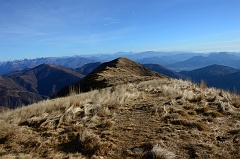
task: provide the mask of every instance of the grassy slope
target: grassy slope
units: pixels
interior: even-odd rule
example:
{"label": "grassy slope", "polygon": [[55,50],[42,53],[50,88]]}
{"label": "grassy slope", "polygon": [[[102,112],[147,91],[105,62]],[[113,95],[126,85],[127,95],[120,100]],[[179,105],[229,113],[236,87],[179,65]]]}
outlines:
{"label": "grassy slope", "polygon": [[[150,80],[136,84],[127,84],[89,92],[51,100],[44,101],[33,105],[6,112],[0,115],[0,158],[10,158],[17,156],[20,158],[131,158],[149,158],[153,157],[170,159],[175,157],[180,158],[239,158],[240,154],[240,101],[238,96],[223,91],[196,85],[185,81],[169,79]],[[216,141],[216,136],[223,136],[227,138],[225,142]]]}

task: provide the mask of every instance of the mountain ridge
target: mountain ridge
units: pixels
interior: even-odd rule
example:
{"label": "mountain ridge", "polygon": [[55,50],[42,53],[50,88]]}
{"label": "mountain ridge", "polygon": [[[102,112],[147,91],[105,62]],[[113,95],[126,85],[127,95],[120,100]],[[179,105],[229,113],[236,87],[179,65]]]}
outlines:
{"label": "mountain ridge", "polygon": [[138,81],[150,79],[154,77],[159,78],[167,77],[156,72],[151,71],[150,69],[145,68],[141,65],[133,61],[123,57],[120,57],[109,62],[105,62],[100,65],[94,70],[86,76],[80,81],[73,85],[64,88],[57,93],[56,96],[65,96],[69,94],[70,94],[70,90],[74,92],[85,92],[89,91],[93,89],[98,89],[116,85],[131,82],[136,82]]}

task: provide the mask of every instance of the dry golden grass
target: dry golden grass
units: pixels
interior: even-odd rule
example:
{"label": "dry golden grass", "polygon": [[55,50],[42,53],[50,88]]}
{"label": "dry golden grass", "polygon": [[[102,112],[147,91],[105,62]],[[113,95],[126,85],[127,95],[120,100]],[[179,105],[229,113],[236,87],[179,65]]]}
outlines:
{"label": "dry golden grass", "polygon": [[[5,112],[0,115],[0,158],[99,158],[164,158],[168,159],[177,158],[239,158],[240,154],[240,112],[238,104],[240,100],[238,95],[212,88],[196,85],[188,81],[169,79],[158,79],[132,84],[120,85],[99,90],[94,90],[90,92],[73,95],[63,98],[48,100],[14,110]],[[215,139],[218,136],[223,136],[227,138],[223,143]]]}
{"label": "dry golden grass", "polygon": [[232,105],[237,108],[240,108],[240,99],[238,95],[237,94],[233,94],[235,95],[232,95]]}

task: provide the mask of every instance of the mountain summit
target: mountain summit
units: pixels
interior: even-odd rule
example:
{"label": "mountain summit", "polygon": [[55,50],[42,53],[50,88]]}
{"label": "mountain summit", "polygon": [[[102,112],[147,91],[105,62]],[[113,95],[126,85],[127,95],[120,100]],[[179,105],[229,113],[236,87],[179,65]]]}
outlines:
{"label": "mountain summit", "polygon": [[73,92],[79,93],[80,92],[86,92],[95,89],[99,89],[111,86],[115,86],[121,84],[128,83],[132,83],[149,80],[157,78],[166,78],[167,76],[162,75],[144,67],[138,63],[123,57],[121,57],[111,61],[103,63],[94,70],[88,75],[78,82],[73,85],[68,86],[59,91],[56,96],[65,96]]}
{"label": "mountain summit", "polygon": [[94,70],[93,73],[99,73],[105,71],[109,71],[107,72],[113,75],[115,74],[119,75],[119,73],[127,73],[127,75],[144,76],[163,76],[146,68],[141,65],[140,64],[126,58],[122,57],[121,57],[119,58],[118,58],[109,62],[104,63]]}

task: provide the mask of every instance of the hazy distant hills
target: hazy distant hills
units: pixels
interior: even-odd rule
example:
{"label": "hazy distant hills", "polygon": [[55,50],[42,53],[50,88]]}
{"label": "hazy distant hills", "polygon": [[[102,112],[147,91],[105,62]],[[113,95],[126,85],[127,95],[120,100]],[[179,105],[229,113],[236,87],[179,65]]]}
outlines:
{"label": "hazy distant hills", "polygon": [[57,92],[62,88],[66,86],[74,83],[78,81],[85,76],[81,74],[72,69],[66,67],[54,65],[43,64],[33,68],[15,72],[4,75],[4,77],[1,77],[1,86],[0,90],[2,99],[0,105],[1,106],[14,107],[29,104],[50,97]]}
{"label": "hazy distant hills", "polygon": [[77,68],[83,66],[83,65],[88,63],[95,62],[94,60],[83,57],[78,56],[75,56],[71,57],[60,57],[52,58],[54,57],[45,58],[27,59],[10,61],[4,62],[1,64],[0,65],[0,75],[2,75],[10,72],[22,70],[28,68],[32,68],[42,64],[52,64],[64,66],[73,68]]}
{"label": "hazy distant hills", "polygon": [[162,56],[158,56],[162,54],[161,53],[159,53],[157,57],[157,54],[153,54],[154,56],[140,58],[138,57],[137,56],[135,60],[134,58],[132,59],[142,64],[158,64],[166,67],[167,66],[171,64],[172,64],[183,61],[188,60],[188,59],[193,57],[196,56],[203,55],[201,56],[206,56],[206,54],[192,53],[180,53],[174,54],[176,53],[163,54]]}
{"label": "hazy distant hills", "polygon": [[194,70],[190,71],[185,71],[179,72],[191,78],[191,80],[198,83],[202,80],[204,80],[208,86],[210,86],[224,89],[232,91],[237,90],[239,93],[240,91],[240,82],[239,84],[240,78],[240,69],[237,69],[226,66],[218,65],[213,65],[209,66]]}
{"label": "hazy distant hills", "polygon": [[145,52],[139,53],[136,54],[124,56],[139,63],[144,64],[157,64],[165,66],[169,64],[171,64],[182,61],[186,60],[190,58],[198,55],[202,55],[203,54],[196,53],[186,52],[188,53],[182,52],[158,52],[149,51]]}
{"label": "hazy distant hills", "polygon": [[81,67],[86,64],[97,62],[105,62],[110,61],[119,57],[125,57],[129,59],[137,62],[141,64],[158,64],[163,66],[171,70],[177,71],[187,71],[207,66],[215,64],[228,66],[235,68],[240,68],[240,57],[238,53],[212,53],[204,54],[200,53],[182,52],[158,52],[149,51],[145,52],[138,53],[128,52],[121,52],[113,54],[104,54],[84,55],[80,56],[47,58],[28,59],[11,61],[0,63],[0,75],[19,70],[22,70],[28,68],[32,68],[37,66],[41,64],[52,64],[64,66],[76,69],[77,68]]}
{"label": "hazy distant hills", "polygon": [[119,57],[125,57],[129,59],[137,62],[143,64],[159,64],[164,66],[166,65],[173,64],[177,62],[183,61],[195,56],[200,55],[204,55],[199,53],[185,52],[159,52],[151,51],[148,51],[144,52],[137,53],[131,52],[120,52],[112,54],[99,54],[84,56],[84,57],[93,59],[97,61],[104,62],[110,61]]}
{"label": "hazy distant hills", "polygon": [[201,54],[194,53],[172,52],[160,52],[149,51],[145,52],[138,53],[128,52],[120,52],[112,54],[98,54],[77,56],[67,57],[48,57],[44,58],[28,59],[9,61],[7,61],[0,63],[0,75],[2,75],[10,72],[22,70],[28,68],[32,68],[37,66],[41,64],[51,64],[60,65],[73,68],[77,68],[81,67],[86,64],[90,63],[99,62],[105,62],[110,61],[119,57],[125,57],[140,63],[144,64],[149,63],[154,64],[167,65],[182,61],[198,55],[200,55]]}
{"label": "hazy distant hills", "polygon": [[240,57],[236,55],[227,53],[211,53],[213,54],[209,54],[207,57],[201,56],[195,56],[187,60],[175,63],[175,64],[168,65],[167,67],[170,69],[177,71],[191,70],[207,66],[215,64],[228,66],[231,67],[236,68],[240,68]]}

